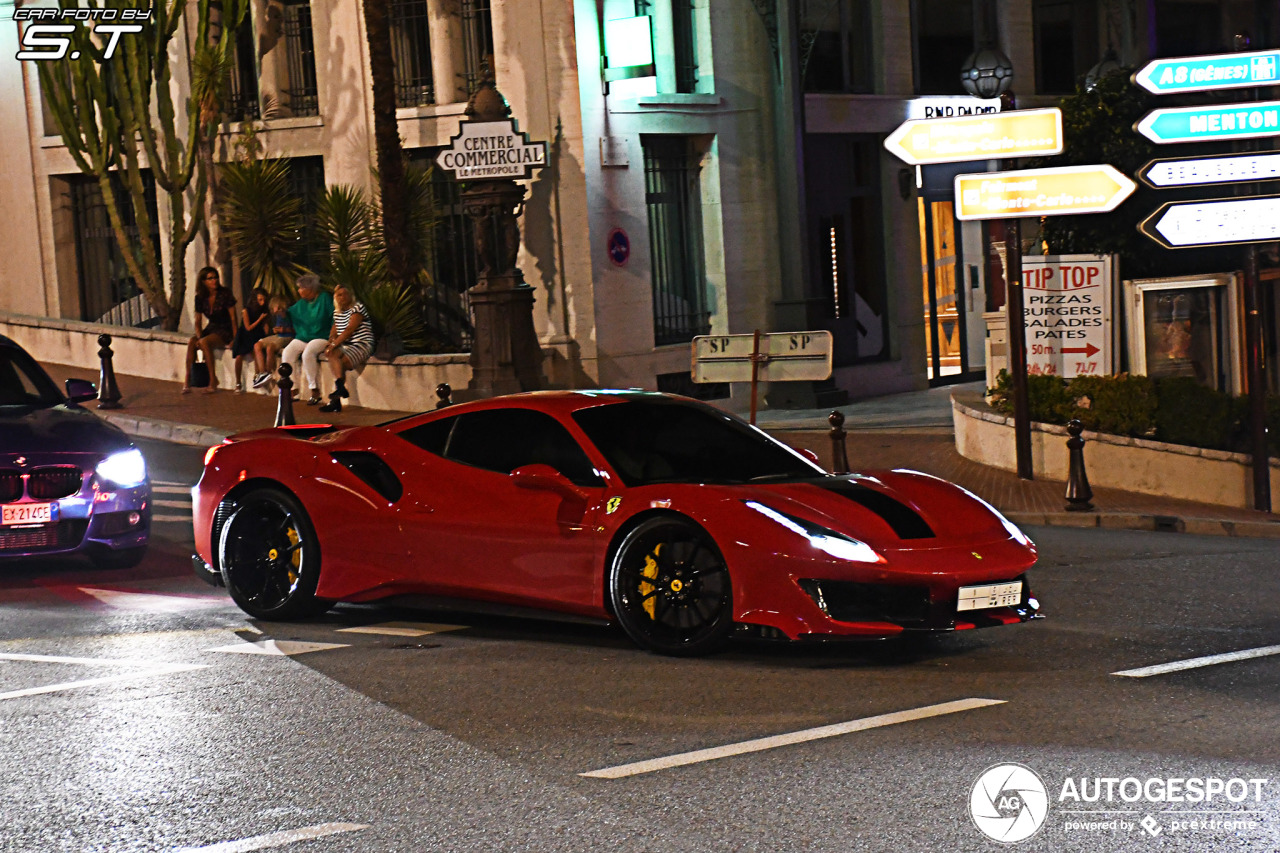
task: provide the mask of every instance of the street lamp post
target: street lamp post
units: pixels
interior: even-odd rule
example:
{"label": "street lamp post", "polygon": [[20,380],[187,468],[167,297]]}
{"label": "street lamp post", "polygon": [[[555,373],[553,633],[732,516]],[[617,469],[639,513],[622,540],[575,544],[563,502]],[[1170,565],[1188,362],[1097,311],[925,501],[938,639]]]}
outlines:
{"label": "street lamp post", "polygon": [[[1027,361],[1021,257],[1022,253],[1020,219],[1015,217],[1008,221],[1006,229],[1005,273],[1007,288],[1006,304],[1009,366],[1013,396],[1016,468],[1019,478],[1027,480],[1034,479],[1030,438],[1030,422],[1027,380]],[[1014,72],[1010,60],[998,48],[989,45],[976,51],[967,58],[961,69],[961,84],[968,94],[982,98],[994,98],[1009,94]],[[1012,168],[1017,168],[1015,159],[1008,164]]]}

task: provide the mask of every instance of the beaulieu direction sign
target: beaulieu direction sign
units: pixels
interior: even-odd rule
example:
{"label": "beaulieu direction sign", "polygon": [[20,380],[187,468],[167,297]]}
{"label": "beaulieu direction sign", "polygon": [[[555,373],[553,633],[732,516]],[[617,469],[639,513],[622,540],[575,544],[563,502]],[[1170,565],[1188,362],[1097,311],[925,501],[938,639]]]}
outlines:
{"label": "beaulieu direction sign", "polygon": [[459,132],[451,141],[451,145],[440,153],[436,162],[442,168],[453,172],[458,180],[473,179],[529,179],[534,170],[546,166],[548,145],[544,142],[530,143],[526,135],[518,131],[513,119],[492,122],[462,121]]}

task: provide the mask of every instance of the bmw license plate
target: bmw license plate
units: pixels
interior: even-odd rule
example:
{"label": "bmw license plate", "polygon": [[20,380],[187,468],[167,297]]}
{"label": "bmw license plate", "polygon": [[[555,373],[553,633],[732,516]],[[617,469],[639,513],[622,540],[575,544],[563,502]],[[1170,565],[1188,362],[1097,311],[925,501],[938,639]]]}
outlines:
{"label": "bmw license plate", "polygon": [[1007,583],[966,587],[959,588],[957,611],[986,609],[1018,605],[1022,597],[1022,580]]}
{"label": "bmw license plate", "polygon": [[49,523],[53,521],[53,503],[20,503],[3,505],[0,509],[0,524],[6,525],[29,525]]}

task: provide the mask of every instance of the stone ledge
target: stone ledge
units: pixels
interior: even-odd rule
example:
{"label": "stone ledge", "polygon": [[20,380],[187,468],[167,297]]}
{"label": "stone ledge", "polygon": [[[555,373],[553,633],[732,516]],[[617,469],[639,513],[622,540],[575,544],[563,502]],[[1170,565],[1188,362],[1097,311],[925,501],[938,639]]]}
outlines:
{"label": "stone ledge", "polygon": [[[1247,465],[1252,465],[1252,455],[1157,441],[1152,439],[1118,435],[1085,430],[1081,434],[1086,441],[1121,446],[1126,446],[1222,461],[1232,461]],[[1014,419],[997,411],[985,402],[981,393],[972,391],[957,391],[951,395],[953,410],[963,412],[967,417],[1012,427]],[[1065,426],[1036,422],[1031,422],[1032,431],[1061,436],[1069,436]],[[1280,469],[1280,458],[1270,458],[1269,463],[1272,468]]]}
{"label": "stone ledge", "polygon": [[[1085,457],[1090,485],[1176,499],[1248,509],[1253,507],[1252,462],[1250,455],[1215,451],[1086,431]],[[1012,418],[995,413],[975,392],[954,392],[952,397],[956,447],[959,454],[976,462],[1009,471],[1016,471]],[[1031,436],[1033,473],[1051,479],[1064,481],[1068,478],[1069,464],[1064,427],[1033,423]],[[1280,496],[1280,460],[1270,459],[1271,494]]]}

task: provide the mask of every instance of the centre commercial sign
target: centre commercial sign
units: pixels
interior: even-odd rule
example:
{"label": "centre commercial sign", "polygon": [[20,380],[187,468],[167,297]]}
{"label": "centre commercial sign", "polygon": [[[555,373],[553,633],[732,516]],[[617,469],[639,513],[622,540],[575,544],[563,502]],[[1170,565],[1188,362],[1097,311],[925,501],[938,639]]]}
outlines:
{"label": "centre commercial sign", "polygon": [[543,142],[530,143],[526,134],[519,132],[513,119],[488,122],[462,121],[458,135],[452,138],[450,145],[439,154],[436,162],[442,168],[453,172],[457,180],[476,179],[529,179],[533,170],[547,166],[547,144]]}

